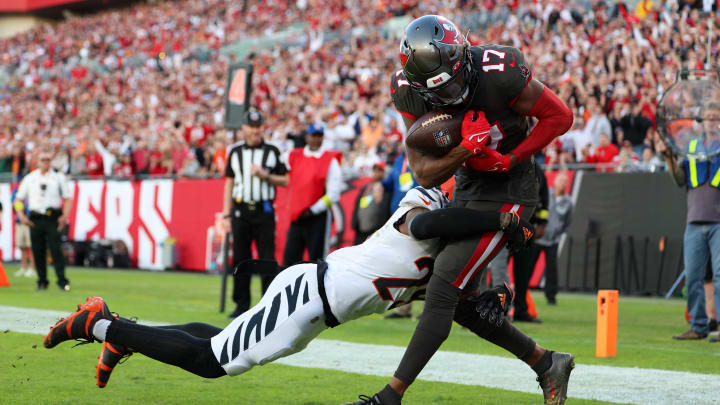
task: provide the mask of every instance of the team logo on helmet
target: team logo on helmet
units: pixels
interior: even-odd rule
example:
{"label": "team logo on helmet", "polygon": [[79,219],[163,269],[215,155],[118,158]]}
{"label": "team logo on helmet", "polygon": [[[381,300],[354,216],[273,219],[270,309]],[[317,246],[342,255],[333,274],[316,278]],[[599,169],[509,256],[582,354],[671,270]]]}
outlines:
{"label": "team logo on helmet", "polygon": [[406,40],[403,40],[401,43],[400,52],[399,56],[401,64],[404,67],[406,64],[410,54],[410,51],[407,45]]}
{"label": "team logo on helmet", "polygon": [[445,147],[449,146],[451,142],[451,138],[449,132],[446,128],[444,128],[434,133],[433,136],[435,142],[437,146],[441,147]]}
{"label": "team logo on helmet", "polygon": [[444,34],[440,42],[448,44],[455,44],[460,45],[464,43],[464,39],[454,24],[448,20],[442,17],[437,17],[437,20],[443,28]]}

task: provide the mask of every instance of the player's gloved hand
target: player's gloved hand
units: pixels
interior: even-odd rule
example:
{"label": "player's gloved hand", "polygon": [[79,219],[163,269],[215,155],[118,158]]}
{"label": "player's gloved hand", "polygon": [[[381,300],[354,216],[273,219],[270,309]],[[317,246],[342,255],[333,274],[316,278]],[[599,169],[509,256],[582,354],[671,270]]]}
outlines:
{"label": "player's gloved hand", "polygon": [[466,112],[462,123],[461,130],[462,142],[459,144],[474,154],[479,153],[489,139],[489,134],[490,126],[483,111],[476,111],[470,110]]}
{"label": "player's gloved hand", "polygon": [[481,318],[486,319],[486,317],[491,324],[495,324],[498,327],[502,325],[510,307],[514,295],[512,290],[506,282],[502,286],[498,286],[486,291],[479,296],[477,300],[478,303],[476,308]]}
{"label": "player's gloved hand", "polygon": [[507,247],[513,253],[523,249],[531,238],[534,236],[535,232],[534,227],[527,221],[521,218],[517,213],[512,212],[503,213],[503,224],[506,220],[508,225],[504,225],[502,229],[507,237]]}
{"label": "player's gloved hand", "polygon": [[468,167],[474,170],[480,171],[497,172],[506,172],[510,170],[511,166],[511,154],[502,154],[490,148],[483,146],[477,154],[469,158],[465,161]]}

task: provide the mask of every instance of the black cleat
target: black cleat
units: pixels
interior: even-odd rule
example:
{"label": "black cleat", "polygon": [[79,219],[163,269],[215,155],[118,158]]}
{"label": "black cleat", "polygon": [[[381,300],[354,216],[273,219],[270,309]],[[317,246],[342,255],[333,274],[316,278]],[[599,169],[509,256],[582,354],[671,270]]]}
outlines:
{"label": "black cleat", "polygon": [[[103,345],[96,367],[96,383],[99,388],[104,388],[107,384],[113,370],[116,365],[121,363],[134,353],[131,350],[124,346],[113,344],[106,341]],[[114,314],[113,315],[115,318],[134,323],[137,322],[135,318],[129,319],[120,317]]]}
{"label": "black cleat", "polygon": [[359,395],[359,401],[345,403],[342,405],[383,405],[377,394],[375,396],[369,397],[365,395]]}
{"label": "black cleat", "polygon": [[564,404],[567,398],[567,390],[570,374],[574,367],[574,356],[568,353],[552,352],[552,365],[543,375],[536,378],[543,391],[545,405],[560,405]]}

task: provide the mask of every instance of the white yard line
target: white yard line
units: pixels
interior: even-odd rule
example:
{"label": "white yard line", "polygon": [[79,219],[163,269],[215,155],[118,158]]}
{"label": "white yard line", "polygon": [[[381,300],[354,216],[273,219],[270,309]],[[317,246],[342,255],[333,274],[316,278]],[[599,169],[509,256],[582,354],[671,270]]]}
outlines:
{"label": "white yard line", "polygon": [[[568,393],[571,398],[593,399],[607,402],[660,405],[685,404],[717,404],[717,390],[720,385],[720,375],[624,367],[618,367],[578,364],[572,375]],[[495,356],[439,351],[419,376],[422,380],[482,386],[530,393],[541,395],[534,373],[518,360]],[[308,368],[329,369],[378,376],[392,376],[404,352],[404,348],[396,346],[363,344],[340,341],[316,339],[302,352],[274,362],[282,364]],[[0,306],[0,331],[9,330],[17,332],[44,334],[59,317],[66,316],[67,312]]]}

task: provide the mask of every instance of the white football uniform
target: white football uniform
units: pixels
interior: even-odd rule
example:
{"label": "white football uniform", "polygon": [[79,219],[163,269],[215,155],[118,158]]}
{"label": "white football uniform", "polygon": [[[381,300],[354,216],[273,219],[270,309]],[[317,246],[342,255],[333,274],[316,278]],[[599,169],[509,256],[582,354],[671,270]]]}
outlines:
{"label": "white football uniform", "polygon": [[401,201],[397,210],[385,224],[362,244],[337,250],[327,257],[329,268],[325,278],[327,296],[332,312],[341,323],[374,313],[380,313],[424,296],[424,291],[431,275],[435,259],[441,248],[439,239],[417,240],[398,231],[394,226],[395,222],[413,208],[420,207],[432,210],[445,207],[448,202],[439,190],[426,190],[418,187],[409,191]]}
{"label": "white football uniform", "polygon": [[[361,245],[339,249],[328,256],[324,284],[330,311],[341,323],[374,313],[381,313],[388,309],[424,296],[424,291],[433,269],[434,259],[441,249],[441,242],[437,239],[419,241],[398,231],[393,224],[411,209],[420,207],[432,210],[447,207],[447,201],[439,190],[428,190],[417,187],[408,192],[401,202],[398,209],[385,224]],[[280,273],[274,280],[258,304],[234,320],[222,331],[211,339],[212,349],[217,360],[229,375],[238,375],[252,368],[300,351],[326,328],[323,304],[318,287],[317,264],[306,264],[293,265]]]}

